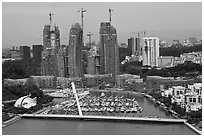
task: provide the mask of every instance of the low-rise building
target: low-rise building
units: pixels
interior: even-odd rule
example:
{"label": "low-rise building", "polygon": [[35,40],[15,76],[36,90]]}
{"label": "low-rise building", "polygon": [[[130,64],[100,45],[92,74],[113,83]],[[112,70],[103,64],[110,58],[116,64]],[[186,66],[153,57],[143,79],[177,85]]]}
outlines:
{"label": "low-rise building", "polygon": [[178,96],[186,94],[185,93],[185,87],[181,86],[175,86],[171,87],[173,88],[173,96]]}
{"label": "low-rise building", "polygon": [[175,57],[174,60],[174,66],[178,66],[176,65],[183,64],[185,61],[180,57]]}
{"label": "low-rise building", "polygon": [[167,89],[162,92],[162,96],[169,97],[167,96],[172,96],[173,94],[173,88],[168,88],[170,89]]}
{"label": "low-rise building", "polygon": [[173,87],[163,91],[162,94],[162,96],[166,96],[166,97],[170,95],[172,96],[172,103],[176,103],[186,110],[186,112],[192,111],[196,111],[200,109],[202,109],[202,83],[194,83],[196,84],[185,86],[187,87],[179,86],[173,86]]}
{"label": "low-rise building", "polygon": [[158,67],[163,68],[169,67],[173,67],[174,63],[174,57],[172,56],[160,56],[158,59]]}
{"label": "low-rise building", "polygon": [[123,87],[127,85],[128,84],[138,83],[142,83],[143,81],[142,77],[141,79],[139,75],[124,74],[121,75],[117,75],[117,83],[118,87]]}
{"label": "low-rise building", "polygon": [[21,58],[20,55],[20,54],[19,50],[10,50],[10,57],[13,58]]}

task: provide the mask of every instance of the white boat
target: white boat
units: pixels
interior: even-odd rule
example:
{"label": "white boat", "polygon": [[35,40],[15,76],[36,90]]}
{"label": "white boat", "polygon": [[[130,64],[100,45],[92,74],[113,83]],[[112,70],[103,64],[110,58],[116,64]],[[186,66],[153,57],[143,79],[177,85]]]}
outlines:
{"label": "white boat", "polygon": [[124,107],[121,107],[120,111],[123,112],[124,112],[125,108],[124,110]]}
{"label": "white boat", "polygon": [[116,104],[113,102],[111,102],[111,106],[114,106]]}

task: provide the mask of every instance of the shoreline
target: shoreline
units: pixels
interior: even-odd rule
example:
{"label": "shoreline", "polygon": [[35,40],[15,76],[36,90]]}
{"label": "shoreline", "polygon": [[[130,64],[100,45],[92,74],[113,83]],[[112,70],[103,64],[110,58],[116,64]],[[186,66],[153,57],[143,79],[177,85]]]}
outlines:
{"label": "shoreline", "polygon": [[[145,98],[145,95],[148,95],[147,98],[159,106],[164,110],[169,113],[174,117],[177,119],[182,119],[180,117],[175,114],[169,112],[168,110],[161,106],[156,103],[158,101],[154,98],[152,97],[151,99],[148,94],[145,94],[144,95]],[[197,129],[192,125],[185,121],[184,124],[189,128],[195,132],[200,135],[202,135],[202,131],[201,131]],[[154,102],[153,98],[154,99],[156,100]],[[174,110],[169,110],[172,111]],[[184,120],[186,120],[185,118]]]}

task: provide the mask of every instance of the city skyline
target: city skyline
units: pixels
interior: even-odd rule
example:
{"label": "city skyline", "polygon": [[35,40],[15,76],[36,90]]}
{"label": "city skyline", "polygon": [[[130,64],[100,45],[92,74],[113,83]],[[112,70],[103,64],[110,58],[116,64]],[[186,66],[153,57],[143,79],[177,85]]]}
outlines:
{"label": "city skyline", "polygon": [[69,36],[69,30],[73,23],[81,23],[80,13],[76,12],[83,8],[87,10],[84,14],[84,43],[88,42],[88,37],[85,35],[89,32],[93,33],[93,41],[99,42],[99,32],[98,32],[100,23],[109,20],[108,8],[113,8],[112,17],[112,24],[117,28],[118,34],[118,43],[127,42],[128,37],[137,37],[137,32],[146,30],[146,36],[156,36],[163,40],[170,40],[177,39],[182,40],[189,37],[196,37],[201,39],[202,33],[202,2],[179,2],[173,3],[165,2],[149,3],[136,2],[132,3],[110,2],[95,3],[91,2],[79,2],[81,3],[68,2],[64,3],[60,2],[55,3],[53,2],[47,2],[41,3],[37,2],[17,3],[14,2],[10,3],[2,2],[2,38],[3,48],[15,46],[42,44],[42,29],[45,24],[49,24],[49,17],[48,15],[50,11],[54,13],[53,22],[58,25],[61,32],[61,44],[68,44]]}

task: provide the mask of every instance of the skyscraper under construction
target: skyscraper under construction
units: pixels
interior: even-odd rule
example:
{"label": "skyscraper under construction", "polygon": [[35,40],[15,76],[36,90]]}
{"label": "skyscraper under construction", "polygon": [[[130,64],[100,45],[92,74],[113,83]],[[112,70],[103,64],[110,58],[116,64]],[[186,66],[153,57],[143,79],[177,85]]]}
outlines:
{"label": "skyscraper under construction", "polygon": [[83,32],[82,28],[79,23],[75,23],[71,28],[70,30],[69,39],[69,44],[66,50],[66,75],[69,77],[82,77],[83,75],[82,55],[82,44]]}
{"label": "skyscraper under construction", "polygon": [[43,47],[41,65],[41,75],[44,76],[64,76],[64,57],[62,52],[64,51],[60,50],[60,32],[57,25],[52,25],[51,15],[54,15],[50,13],[50,25],[45,25],[43,31]]}
{"label": "skyscraper under construction", "polygon": [[119,71],[119,54],[117,42],[117,35],[116,30],[113,26],[112,27],[110,22],[102,22],[100,26],[100,32],[99,30],[100,36],[100,44],[99,48],[100,58],[100,65],[101,65],[100,69],[100,73],[103,74],[112,74],[114,82],[115,84],[116,80],[116,75],[118,75]]}

